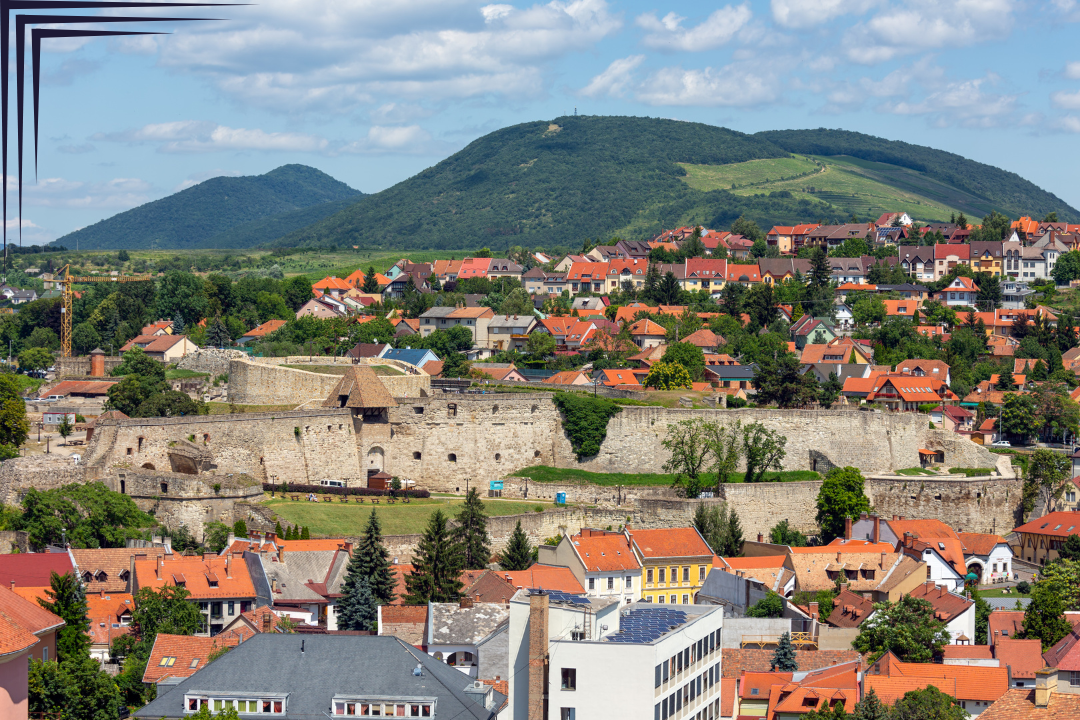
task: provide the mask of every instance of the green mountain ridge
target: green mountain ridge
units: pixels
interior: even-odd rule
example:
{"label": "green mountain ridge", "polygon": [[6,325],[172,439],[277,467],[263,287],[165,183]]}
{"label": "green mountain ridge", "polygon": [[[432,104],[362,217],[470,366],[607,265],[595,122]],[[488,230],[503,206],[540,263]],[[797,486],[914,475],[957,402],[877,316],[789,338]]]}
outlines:
{"label": "green mountain ridge", "polygon": [[[722,230],[742,214],[764,226],[802,222],[845,222],[852,212],[871,220],[882,212],[905,210],[922,220],[947,220],[951,211],[963,211],[974,220],[995,209],[1014,217],[1057,212],[1061,220],[1080,220],[1080,212],[1020,176],[943,151],[846,131],[771,131],[749,135],[705,124],[647,118],[574,116],[511,126],[484,136],[438,164],[386,190],[367,196],[339,213],[268,244],[276,246],[356,246],[373,249],[552,247],[576,248],[584,238],[643,237],[677,225],[698,224]],[[719,185],[693,187],[695,170],[792,158],[795,153],[814,156],[834,173],[839,185],[804,191],[820,177],[753,186],[771,176],[749,179],[750,188]]]}
{"label": "green mountain ridge", "polygon": [[246,247],[267,242],[341,210],[351,201],[362,197],[362,193],[312,167],[290,163],[258,176],[215,177],[181,191],[103,220],[57,239],[54,244],[83,250],[120,249],[187,249],[205,247]]}
{"label": "green mountain ridge", "polygon": [[1080,211],[1016,174],[944,151],[842,130],[765,131],[750,135],[711,125],[653,118],[570,116],[510,126],[485,135],[439,163],[381,192],[366,196],[312,168],[292,164],[253,178],[217,178],[103,221],[57,240],[68,247],[120,249],[131,248],[352,247],[374,250],[469,250],[481,247],[576,248],[586,239],[641,238],[675,226],[695,224],[723,230],[743,214],[765,228],[807,222],[845,222],[852,213],[867,221],[887,211],[906,211],[921,222],[947,220],[951,212],[964,212],[973,222],[995,209],[1015,218],[1056,212],[1062,221],[1080,222]]}

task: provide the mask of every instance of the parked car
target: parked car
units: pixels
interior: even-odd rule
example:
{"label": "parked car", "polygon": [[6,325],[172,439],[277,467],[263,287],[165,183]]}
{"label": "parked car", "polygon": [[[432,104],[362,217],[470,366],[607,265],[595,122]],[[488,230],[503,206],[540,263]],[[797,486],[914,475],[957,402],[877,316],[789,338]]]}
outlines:
{"label": "parked car", "polygon": [[992,443],[992,447],[1011,447],[1011,443],[1006,440],[999,440]]}

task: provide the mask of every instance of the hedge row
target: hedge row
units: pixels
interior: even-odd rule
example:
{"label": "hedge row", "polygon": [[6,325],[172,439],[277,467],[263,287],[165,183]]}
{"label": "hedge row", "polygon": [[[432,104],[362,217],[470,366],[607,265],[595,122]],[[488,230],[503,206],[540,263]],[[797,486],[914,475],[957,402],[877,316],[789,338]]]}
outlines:
{"label": "hedge row", "polygon": [[[391,494],[390,490],[361,487],[330,487],[319,485],[313,485],[293,483],[263,483],[263,490],[267,492],[289,493],[368,496],[387,496]],[[430,497],[430,491],[423,489],[408,490],[408,497],[424,499]],[[393,491],[393,497],[405,497],[406,490]]]}

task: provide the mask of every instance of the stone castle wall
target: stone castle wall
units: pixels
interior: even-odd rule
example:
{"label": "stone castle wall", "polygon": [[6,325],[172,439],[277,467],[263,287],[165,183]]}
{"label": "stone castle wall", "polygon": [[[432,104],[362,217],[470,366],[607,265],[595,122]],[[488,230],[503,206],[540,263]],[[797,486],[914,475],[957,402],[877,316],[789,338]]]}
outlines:
{"label": "stone castle wall", "polygon": [[169,444],[188,439],[202,446],[210,453],[218,475],[246,474],[261,482],[271,481],[316,484],[323,479],[345,480],[351,484],[362,484],[353,418],[347,409],[327,409],[316,411],[296,411],[234,415],[114,420],[99,422],[84,460],[88,465],[108,467],[117,465],[154,470],[170,469]]}
{"label": "stone castle wall", "polygon": [[40,455],[14,458],[0,463],[0,504],[15,504],[20,502],[28,489],[48,490],[58,488],[67,484],[87,482],[95,478],[87,476],[87,468],[83,465],[76,465],[71,458],[58,455]]}
{"label": "stone castle wall", "polygon": [[341,378],[335,375],[313,373],[269,364],[249,362],[245,360],[232,360],[229,364],[229,383],[228,398],[230,403],[257,405],[296,405],[315,400],[324,401]]}
{"label": "stone castle wall", "polygon": [[390,410],[391,448],[383,448],[386,470],[434,490],[458,492],[465,478],[485,482],[502,478],[525,466],[544,465],[613,473],[660,473],[669,454],[662,445],[669,425],[686,419],[705,418],[729,425],[741,420],[743,424],[758,422],[788,437],[783,469],[827,471],[831,466],[854,466],[867,473],[919,466],[919,448],[943,450],[948,465],[991,468],[1001,459],[984,448],[950,432],[929,429],[925,416],[912,413],[890,414],[851,411],[693,410],[652,407],[625,407],[608,422],[607,435],[597,455],[579,462],[562,427],[561,416],[549,395],[507,394],[471,395],[444,394],[440,396],[414,399]]}
{"label": "stone castle wall", "polygon": [[[299,405],[325,400],[340,379],[340,375],[312,372],[283,366],[304,364],[351,366],[353,361],[347,359],[300,356],[280,358],[242,358],[229,361],[229,402],[240,404],[265,405]],[[393,360],[365,359],[364,364],[389,366],[401,371],[402,375],[379,376],[381,381],[394,398],[416,398],[430,394],[430,376],[411,365]]]}
{"label": "stone castle wall", "polygon": [[[63,378],[68,377],[75,378],[87,377],[91,375],[90,357],[85,355],[80,357],[62,358],[56,358],[56,378]],[[104,363],[105,374],[110,375],[112,370],[122,363],[122,357],[116,356],[104,356]]]}
{"label": "stone castle wall", "polygon": [[247,357],[243,351],[231,349],[203,348],[180,359],[177,364],[178,368],[209,374],[213,378],[229,372],[230,361]]}
{"label": "stone castle wall", "polygon": [[196,476],[179,473],[116,469],[101,479],[113,489],[130,496],[139,508],[154,515],[158,522],[171,529],[183,526],[188,528],[197,541],[202,541],[205,523],[214,521],[232,525],[236,520],[248,518],[247,503],[262,501],[263,493],[261,484],[249,476],[201,474]]}

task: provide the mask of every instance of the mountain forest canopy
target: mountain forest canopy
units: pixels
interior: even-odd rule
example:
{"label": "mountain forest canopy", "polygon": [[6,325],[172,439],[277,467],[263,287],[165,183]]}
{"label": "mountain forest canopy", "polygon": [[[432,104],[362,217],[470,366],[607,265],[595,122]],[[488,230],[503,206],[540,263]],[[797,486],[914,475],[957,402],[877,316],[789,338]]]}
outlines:
{"label": "mountain forest canopy", "polygon": [[314,168],[292,163],[258,176],[232,177],[215,177],[166,197],[129,210],[59,238],[54,245],[85,250],[116,249],[173,249],[242,247],[263,243],[323,218],[325,213],[338,212],[349,201],[361,197],[362,193]]}
{"label": "mountain forest canopy", "polygon": [[[482,245],[497,252],[512,246],[552,249],[591,240],[638,239],[683,224],[726,230],[741,217],[764,228],[810,222],[842,223],[858,208],[862,220],[877,204],[896,205],[924,222],[930,209],[912,198],[935,196],[934,202],[953,205],[978,218],[997,211],[1014,218],[1024,214],[1037,218],[1055,212],[1061,221],[1080,221],[1080,211],[1016,174],[939,150],[842,130],[765,131],[750,135],[707,124],[638,117],[569,116],[507,127],[485,135],[434,166],[377,194],[363,195],[313,168],[291,164],[257,177],[218,177],[62,237],[56,243],[84,249],[235,248],[252,246],[416,250],[470,250]],[[804,191],[764,187],[778,178],[768,167],[834,162],[864,175],[862,188],[841,194],[814,189],[815,173],[809,173]],[[740,170],[740,182],[700,186],[693,175],[743,163],[761,168]],[[779,178],[804,184],[800,174]],[[889,198],[869,197],[880,188]]]}

